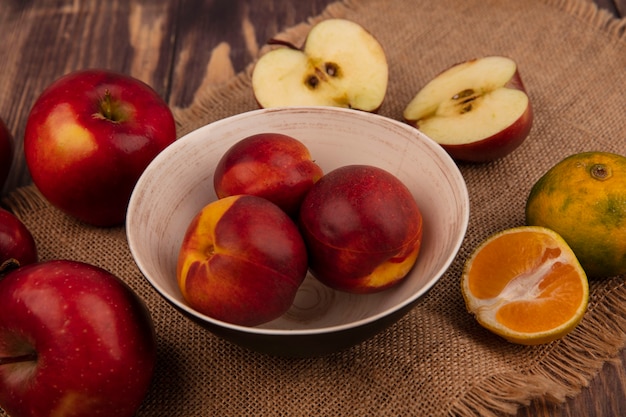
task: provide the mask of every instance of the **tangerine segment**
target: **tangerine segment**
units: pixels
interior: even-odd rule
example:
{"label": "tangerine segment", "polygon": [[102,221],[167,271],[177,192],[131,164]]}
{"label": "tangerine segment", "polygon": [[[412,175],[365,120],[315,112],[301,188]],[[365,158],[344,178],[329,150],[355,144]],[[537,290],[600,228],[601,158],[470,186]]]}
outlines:
{"label": "tangerine segment", "polygon": [[579,323],[587,308],[589,288],[586,275],[570,247],[556,232],[543,227],[525,226],[505,230],[489,238],[479,245],[467,261],[462,276],[462,290],[468,311],[473,314],[481,325],[512,342],[526,344],[546,343],[559,338],[570,332]]}

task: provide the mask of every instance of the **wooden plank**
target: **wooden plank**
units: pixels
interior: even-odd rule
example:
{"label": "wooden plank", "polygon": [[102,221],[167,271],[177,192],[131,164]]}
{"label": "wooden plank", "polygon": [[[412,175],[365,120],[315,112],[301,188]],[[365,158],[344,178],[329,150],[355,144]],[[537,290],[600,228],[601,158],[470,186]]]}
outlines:
{"label": "wooden plank", "polygon": [[169,19],[177,3],[166,0],[156,0],[145,2],[120,0],[102,1],[50,1],[39,0],[30,2],[0,2],[0,24],[4,36],[0,44],[0,67],[2,94],[0,98],[0,115],[16,138],[16,151],[13,166],[5,192],[30,182],[23,156],[22,139],[28,112],[43,89],[61,75],[74,70],[91,67],[107,68],[131,74],[149,83],[161,94],[167,93],[173,52],[172,37],[174,19]]}
{"label": "wooden plank", "polygon": [[202,83],[218,83],[225,80],[244,69],[257,55],[259,50],[274,34],[303,21],[308,17],[319,15],[331,0],[302,1],[280,0],[269,1],[249,0],[235,2],[213,1],[182,0],[179,12],[178,21],[182,23],[178,29],[173,84],[169,100],[171,105],[182,107],[189,105]]}

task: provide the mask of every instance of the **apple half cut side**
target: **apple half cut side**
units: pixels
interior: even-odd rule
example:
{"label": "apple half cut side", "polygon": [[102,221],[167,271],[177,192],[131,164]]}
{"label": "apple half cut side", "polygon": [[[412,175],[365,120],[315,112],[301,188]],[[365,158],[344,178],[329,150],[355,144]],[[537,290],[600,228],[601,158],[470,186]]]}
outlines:
{"label": "apple half cut side", "polygon": [[533,118],[532,106],[521,79],[516,62],[509,58],[500,56],[491,56],[471,60],[455,65],[439,74],[421,89],[405,108],[403,115],[406,122],[414,126],[442,146],[455,160],[470,162],[486,162],[503,157],[517,148],[527,137],[531,129]]}
{"label": "apple half cut side", "polygon": [[329,106],[350,108],[372,112],[378,110],[382,103],[386,93],[388,81],[388,66],[386,56],[381,45],[374,36],[357,23],[342,19],[328,19],[317,24],[310,30],[302,50],[284,42],[273,40],[269,44],[281,44],[281,47],[271,50],[259,58],[252,72],[252,86],[257,103],[263,108],[287,106]]}

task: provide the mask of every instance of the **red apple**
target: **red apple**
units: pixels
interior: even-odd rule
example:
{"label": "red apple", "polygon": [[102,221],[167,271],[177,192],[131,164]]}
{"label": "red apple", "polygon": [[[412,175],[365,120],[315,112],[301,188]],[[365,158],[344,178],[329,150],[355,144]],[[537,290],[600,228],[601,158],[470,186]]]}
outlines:
{"label": "red apple", "polygon": [[238,195],[217,200],[204,207],[191,222],[185,234],[179,255],[177,269],[177,280],[183,296],[189,305],[201,313],[221,321],[244,326],[254,326],[273,320],[287,311],[292,304],[298,289],[305,277],[307,270],[307,259],[306,248],[296,225],[278,206],[263,198],[249,195]]}
{"label": "red apple", "polygon": [[56,260],[23,266],[0,279],[0,406],[12,417],[68,416],[81,417],[111,416],[132,417],[143,400],[152,378],[156,355],[154,328],[149,313],[144,304],[127,285],[110,273],[98,267],[73,261]]}
{"label": "red apple", "polygon": [[0,119],[0,192],[1,192],[5,184],[12,165],[14,149],[13,137],[2,119]]}
{"label": "red apple", "polygon": [[323,174],[322,170],[311,158],[310,152],[304,144],[291,136],[275,133],[263,133],[244,138],[229,148],[219,161],[214,171],[214,187],[218,198],[241,194],[254,195],[265,198],[277,205],[291,216],[295,216],[305,195],[312,186]]}
{"label": "red apple", "polygon": [[25,158],[33,181],[44,196],[55,206],[70,215],[86,223],[97,226],[113,226],[123,224],[129,198],[136,182],[147,166],[158,153],[175,140],[176,130],[172,113],[168,106],[153,89],[141,81],[126,75],[103,70],[90,69],[67,74],[46,88],[33,106],[27,120],[24,139]]}
{"label": "red apple", "polygon": [[9,211],[0,208],[0,276],[12,269],[25,265],[37,262],[38,258],[37,250],[35,242],[31,233],[22,221]]}
{"label": "red apple", "polygon": [[441,145],[455,160],[471,162],[487,162],[507,155],[519,147],[529,134],[533,119],[532,107],[521,78],[516,62],[509,58],[498,56],[489,56],[460,63],[439,74],[421,89],[404,110],[404,119]]}
{"label": "red apple", "polygon": [[299,224],[309,252],[309,267],[316,278],[331,288],[354,293],[369,293],[381,291],[397,284],[407,275],[417,259],[422,239],[422,215],[409,189],[397,178],[383,169],[365,165],[348,165],[329,172],[314,185],[305,198],[300,209]]}
{"label": "red apple", "polygon": [[344,107],[373,112],[379,109],[385,97],[388,81],[388,64],[383,48],[376,38],[359,24],[345,19],[328,19],[314,25],[308,34],[302,50],[286,42],[273,40],[269,43],[282,46],[263,54],[255,65],[252,75],[252,86],[255,97],[260,106],[265,108],[283,106],[314,105]]}

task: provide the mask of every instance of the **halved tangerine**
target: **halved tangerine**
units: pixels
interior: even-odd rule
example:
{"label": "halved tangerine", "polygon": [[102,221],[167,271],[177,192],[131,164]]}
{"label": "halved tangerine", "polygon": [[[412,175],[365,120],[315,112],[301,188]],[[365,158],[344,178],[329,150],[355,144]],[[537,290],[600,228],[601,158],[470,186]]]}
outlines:
{"label": "halved tangerine", "polygon": [[477,247],[466,262],[461,281],[462,292],[468,309],[482,326],[512,342],[529,345],[547,343],[563,337],[577,326],[587,309],[589,290],[587,277],[574,253],[560,235],[550,229],[536,226],[522,226],[501,231],[488,238]]}

